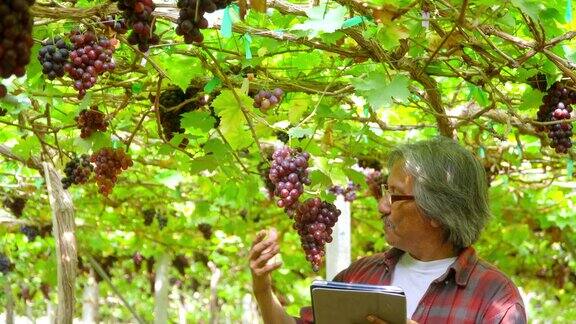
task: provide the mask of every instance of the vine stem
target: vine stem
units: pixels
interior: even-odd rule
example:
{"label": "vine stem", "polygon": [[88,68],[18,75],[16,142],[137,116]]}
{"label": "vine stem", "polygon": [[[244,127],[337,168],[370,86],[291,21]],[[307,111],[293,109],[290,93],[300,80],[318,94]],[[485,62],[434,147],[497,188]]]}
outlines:
{"label": "vine stem", "polygon": [[234,87],[232,83],[220,67],[215,57],[208,51],[204,49],[204,51],[210,58],[213,62],[212,66],[208,63],[206,59],[199,51],[194,51],[198,54],[197,57],[201,59],[205,65],[209,67],[213,67],[213,71],[223,80],[226,85],[231,91],[241,110],[248,124],[251,133],[260,153],[262,160],[266,160],[266,156],[262,149],[259,139],[255,131],[254,126],[250,117],[249,116],[249,112],[240,98]]}

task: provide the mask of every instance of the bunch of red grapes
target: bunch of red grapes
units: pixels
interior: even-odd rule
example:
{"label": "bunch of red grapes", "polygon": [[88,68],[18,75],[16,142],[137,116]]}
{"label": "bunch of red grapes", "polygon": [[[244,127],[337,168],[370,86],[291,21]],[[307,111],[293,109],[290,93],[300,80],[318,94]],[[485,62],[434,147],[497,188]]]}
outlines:
{"label": "bunch of red grapes", "polygon": [[82,184],[87,183],[94,168],[90,162],[88,155],[82,155],[80,158],[76,157],[67,163],[64,170],[66,175],[62,180],[62,182],[64,189],[68,188],[73,184]]}
{"label": "bunch of red grapes", "polygon": [[334,205],[316,197],[308,199],[297,207],[294,218],[295,222],[293,226],[298,232],[303,250],[305,251],[307,260],[312,264],[313,271],[318,272],[322,261],[322,258],[325,254],[325,244],[332,242],[332,228],[336,223],[341,213]]}
{"label": "bunch of red grapes", "polygon": [[56,38],[44,40],[41,44],[42,46],[39,52],[38,58],[42,66],[42,72],[47,76],[49,80],[53,80],[58,77],[63,77],[65,73],[65,64],[68,62],[71,46],[64,41],[60,36],[54,37]]}
{"label": "bunch of red grapes", "polygon": [[4,199],[3,203],[5,207],[9,209],[16,218],[20,218],[26,205],[26,200],[24,197],[16,196],[9,196]]}
{"label": "bunch of red grapes", "polygon": [[543,102],[537,114],[537,120],[541,122],[558,121],[559,123],[536,128],[539,131],[548,131],[548,135],[552,142],[550,145],[558,153],[562,154],[567,153],[572,146],[571,138],[572,134],[572,125],[570,121],[561,122],[561,121],[570,119],[572,110],[571,104],[576,103],[576,91],[567,88],[559,82],[555,82],[548,90],[548,92],[543,98]]}
{"label": "bunch of red grapes", "polygon": [[262,90],[253,97],[254,101],[253,105],[255,108],[259,108],[262,112],[266,112],[270,109],[276,106],[282,99],[284,94],[283,90],[279,88],[276,88],[272,91],[268,91]]}
{"label": "bunch of red grapes", "polygon": [[74,81],[74,88],[79,91],[78,98],[82,99],[86,94],[87,89],[91,88],[97,81],[97,76],[105,72],[114,70],[115,64],[112,59],[112,55],[115,49],[112,43],[104,35],[97,38],[95,34],[91,32],[87,32],[83,34],[76,31],[71,34],[70,39],[73,45],[73,50],[70,54],[71,63],[65,64],[65,70]]}
{"label": "bunch of red grapes", "polygon": [[[19,77],[25,76],[25,67],[30,61],[31,48],[33,44],[32,32],[33,24],[33,18],[30,13],[30,7],[34,4],[35,0],[5,0],[0,3],[0,26],[3,26],[0,41],[0,78],[8,78],[13,74]],[[7,93],[7,89],[4,85],[0,84],[0,98],[4,97]]]}
{"label": "bunch of red grapes", "polygon": [[147,226],[150,226],[153,222],[154,219],[156,215],[156,210],[154,209],[147,209],[143,211],[144,220],[144,224]]}
{"label": "bunch of red grapes", "polygon": [[197,227],[198,229],[202,234],[205,239],[208,240],[211,238],[212,234],[212,227],[210,224],[204,223],[200,223]]}
{"label": "bunch of red grapes", "polygon": [[333,186],[329,188],[329,192],[335,195],[340,195],[344,196],[344,200],[348,202],[354,201],[357,197],[355,192],[361,188],[358,184],[354,184],[353,182],[349,182],[346,188],[342,188],[341,186]]}
{"label": "bunch of red grapes", "polygon": [[159,44],[160,39],[158,35],[154,34],[155,29],[154,18],[152,14],[155,9],[155,5],[152,0],[112,0],[119,3],[117,5],[118,9],[122,11],[125,23],[132,29],[132,31],[127,39],[130,44],[134,45],[138,44],[138,49],[142,52],[148,51],[150,45]]}
{"label": "bunch of red grapes", "polygon": [[310,184],[307,167],[310,156],[307,152],[300,153],[288,147],[284,147],[275,151],[272,156],[273,161],[270,169],[269,178],[276,187],[274,194],[280,198],[277,202],[278,207],[290,209],[292,205],[298,201],[298,198],[304,193],[303,184]]}
{"label": "bunch of red grapes", "polygon": [[204,17],[204,13],[211,13],[219,9],[223,9],[231,3],[231,0],[178,0],[177,5],[180,10],[177,22],[176,35],[184,36],[184,40],[186,44],[197,43],[203,43],[203,36],[199,29],[208,29],[208,20]]}
{"label": "bunch of red grapes", "polygon": [[108,126],[105,114],[99,110],[97,106],[91,106],[90,109],[83,109],[75,119],[78,128],[81,129],[81,138],[87,138],[91,136],[94,132],[98,131],[105,132]]}
{"label": "bunch of red grapes", "polygon": [[96,164],[95,172],[96,174],[96,181],[99,188],[99,192],[106,196],[110,194],[117,180],[117,176],[123,171],[133,165],[132,159],[120,148],[116,149],[108,148],[104,148],[90,156],[90,161]]}

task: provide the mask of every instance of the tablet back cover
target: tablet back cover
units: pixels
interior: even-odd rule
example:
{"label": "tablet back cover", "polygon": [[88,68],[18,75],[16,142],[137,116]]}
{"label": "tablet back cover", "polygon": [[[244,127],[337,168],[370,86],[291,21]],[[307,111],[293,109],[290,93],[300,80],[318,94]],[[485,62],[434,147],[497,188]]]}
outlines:
{"label": "tablet back cover", "polygon": [[371,314],[376,316],[386,321],[391,324],[406,324],[406,305],[405,296],[401,295],[374,291],[368,291],[348,290],[319,287],[313,287],[312,291],[313,307],[315,324],[367,324],[366,317]]}

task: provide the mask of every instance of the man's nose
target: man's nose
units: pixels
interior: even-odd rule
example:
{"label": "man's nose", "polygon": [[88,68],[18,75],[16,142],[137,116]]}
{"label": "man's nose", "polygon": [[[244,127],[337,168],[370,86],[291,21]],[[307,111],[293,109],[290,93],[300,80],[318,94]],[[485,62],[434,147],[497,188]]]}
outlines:
{"label": "man's nose", "polygon": [[383,197],[379,199],[378,204],[378,209],[381,214],[385,216],[388,216],[391,212],[391,207],[388,201],[389,200],[384,197]]}

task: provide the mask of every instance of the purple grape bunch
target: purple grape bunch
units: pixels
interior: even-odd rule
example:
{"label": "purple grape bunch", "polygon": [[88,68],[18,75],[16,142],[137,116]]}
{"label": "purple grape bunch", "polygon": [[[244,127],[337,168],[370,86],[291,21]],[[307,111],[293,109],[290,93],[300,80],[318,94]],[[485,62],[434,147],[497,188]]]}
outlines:
{"label": "purple grape bunch", "polygon": [[357,184],[352,183],[354,182],[349,182],[346,188],[342,188],[341,186],[333,186],[329,188],[329,192],[335,195],[340,195],[344,196],[344,200],[348,202],[352,202],[353,201],[357,198],[356,191],[360,189],[360,186]]}
{"label": "purple grape bunch", "polygon": [[310,155],[306,152],[299,152],[290,148],[285,146],[275,151],[272,156],[272,162],[269,175],[270,179],[276,187],[274,192],[275,196],[280,197],[277,201],[277,206],[281,208],[292,209],[293,205],[297,202],[299,197],[304,193],[303,184],[309,185],[311,183],[308,177],[308,162]]}
{"label": "purple grape bunch", "polygon": [[299,204],[294,217],[295,222],[292,227],[298,231],[301,241],[301,245],[306,254],[306,258],[312,265],[313,271],[317,272],[321,265],[323,256],[325,255],[325,244],[332,242],[332,228],[336,223],[341,213],[336,206],[317,197],[308,199],[303,203]]}
{"label": "purple grape bunch", "polygon": [[[576,91],[570,90],[559,82],[555,82],[548,90],[548,93],[544,96],[537,115],[537,121],[542,122],[570,120],[572,109],[571,105],[576,102]],[[558,153],[562,154],[567,153],[572,146],[571,136],[573,135],[571,122],[568,121],[549,125],[537,127],[537,131],[548,131],[548,137],[552,140],[550,145]]]}
{"label": "purple grape bunch", "polygon": [[278,104],[282,99],[284,94],[283,90],[279,88],[275,88],[274,90],[270,91],[262,90],[257,93],[254,97],[254,101],[253,105],[255,108],[259,108],[262,112],[266,112],[274,107],[278,105]]}

